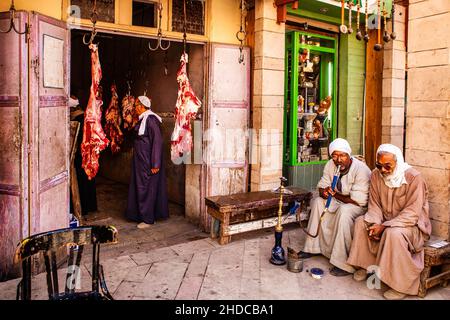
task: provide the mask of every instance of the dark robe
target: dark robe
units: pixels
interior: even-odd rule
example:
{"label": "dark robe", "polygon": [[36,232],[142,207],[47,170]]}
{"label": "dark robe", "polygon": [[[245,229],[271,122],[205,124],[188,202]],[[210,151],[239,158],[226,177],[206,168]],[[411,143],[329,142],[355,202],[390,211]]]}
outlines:
{"label": "dark robe", "polygon": [[[155,116],[149,115],[147,121],[145,131],[143,135],[139,137],[138,133],[141,121],[134,127],[134,134],[135,138],[130,181],[126,214],[127,218],[137,222],[144,222],[152,225],[156,219],[161,219],[168,218],[168,201],[165,170],[163,158],[163,141],[160,127],[160,123]],[[159,172],[155,174],[150,173],[152,168],[160,168]]]}

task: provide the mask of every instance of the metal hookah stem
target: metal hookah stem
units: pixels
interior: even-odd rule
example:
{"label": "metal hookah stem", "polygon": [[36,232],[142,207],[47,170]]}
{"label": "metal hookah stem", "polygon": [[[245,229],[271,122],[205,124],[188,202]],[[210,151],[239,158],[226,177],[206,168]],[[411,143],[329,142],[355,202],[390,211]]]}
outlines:
{"label": "metal hookah stem", "polygon": [[282,230],[281,220],[282,216],[283,197],[284,188],[282,184],[281,183],[280,190],[279,208],[278,211],[278,222],[276,227],[276,231],[279,232],[283,231]]}

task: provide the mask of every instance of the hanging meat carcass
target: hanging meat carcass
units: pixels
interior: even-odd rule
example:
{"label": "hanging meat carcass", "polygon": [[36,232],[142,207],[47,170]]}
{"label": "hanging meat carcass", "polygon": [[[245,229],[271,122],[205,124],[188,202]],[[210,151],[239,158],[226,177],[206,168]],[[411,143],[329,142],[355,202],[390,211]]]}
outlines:
{"label": "hanging meat carcass", "polygon": [[124,129],[131,130],[134,128],[138,121],[138,117],[136,112],[135,109],[135,98],[131,95],[128,93],[122,100],[122,115],[124,123]]}
{"label": "hanging meat carcass", "polygon": [[99,168],[99,160],[100,152],[108,146],[109,142],[105,134],[101,125],[101,107],[103,103],[99,95],[99,84],[102,77],[101,65],[100,64],[97,45],[91,43],[89,47],[91,50],[91,72],[92,80],[89,99],[85,114],[83,132],[83,140],[81,145],[82,161],[82,166],[90,180],[96,176]]}
{"label": "hanging meat carcass", "polygon": [[122,120],[119,108],[119,101],[116,86],[114,83],[111,87],[111,93],[112,95],[110,104],[105,114],[106,122],[105,129],[106,133],[109,138],[111,142],[111,150],[113,154],[120,152],[120,146],[123,141],[123,134],[120,128]]}
{"label": "hanging meat carcass", "polygon": [[178,93],[178,97],[176,102],[175,115],[175,126],[171,138],[171,158],[174,163],[180,163],[181,158],[192,150],[192,140],[191,125],[190,120],[195,119],[197,111],[201,106],[201,101],[196,96],[190,84],[187,74],[188,55],[184,52],[182,55],[180,60],[181,64],[177,74],[177,81],[179,86]]}

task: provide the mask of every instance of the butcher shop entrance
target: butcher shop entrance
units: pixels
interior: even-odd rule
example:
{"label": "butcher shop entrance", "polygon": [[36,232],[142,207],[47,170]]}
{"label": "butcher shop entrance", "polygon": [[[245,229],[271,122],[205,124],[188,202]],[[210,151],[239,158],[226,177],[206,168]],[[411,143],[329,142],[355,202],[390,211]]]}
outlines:
{"label": "butcher shop entrance", "polygon": [[[169,219],[160,224],[177,225],[182,229],[172,231],[176,234],[182,232],[201,232],[196,229],[200,213],[200,192],[202,165],[196,164],[192,155],[192,164],[173,164],[170,155],[170,140],[175,124],[174,114],[178,88],[176,76],[183,50],[182,42],[171,41],[169,50],[150,51],[149,43],[155,48],[156,40],[138,37],[104,33],[98,33],[95,39],[99,44],[99,56],[102,72],[101,86],[102,100],[102,127],[106,126],[105,113],[111,101],[111,88],[115,85],[119,101],[119,113],[122,114],[122,102],[127,95],[135,97],[145,95],[151,99],[152,110],[162,118],[162,128],[164,143],[164,156],[169,204]],[[134,237],[131,231],[136,230],[136,223],[128,221],[124,215],[126,207],[133,149],[132,133],[124,126],[123,118],[121,127],[124,137],[119,152],[112,154],[111,144],[100,155],[98,173],[93,181],[88,181],[79,175],[85,175],[84,170],[75,168],[74,172],[78,172],[80,204],[72,197],[71,213],[81,206],[82,215],[81,224],[109,223],[115,225],[122,233],[122,241],[126,236]],[[89,99],[91,80],[91,57],[89,47],[83,44],[83,37],[87,32],[79,30],[71,30],[71,57],[70,84],[71,96],[78,98],[81,108],[85,110]],[[205,71],[204,44],[189,44],[185,47],[189,56],[188,71],[189,79],[194,91],[204,105]],[[198,111],[196,119],[191,122],[193,130],[194,142],[193,155],[199,147],[201,152],[202,107]],[[71,112],[71,121],[75,119],[82,111]],[[83,134],[82,126],[79,130],[79,137]],[[168,44],[163,41],[164,47]]]}

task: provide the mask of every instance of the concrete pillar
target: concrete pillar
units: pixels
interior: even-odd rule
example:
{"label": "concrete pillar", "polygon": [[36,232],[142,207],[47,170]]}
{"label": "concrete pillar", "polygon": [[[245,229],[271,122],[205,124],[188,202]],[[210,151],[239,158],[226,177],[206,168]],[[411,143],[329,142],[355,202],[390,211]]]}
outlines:
{"label": "concrete pillar", "polygon": [[283,128],[284,84],[285,28],[285,24],[276,24],[276,9],[273,4],[273,0],[260,0],[255,2],[255,39],[253,81],[253,132],[251,160],[251,191],[269,190],[279,185],[279,178],[282,174]]}
{"label": "concrete pillar", "polygon": [[[406,18],[406,8],[399,5],[395,5],[395,15],[394,20],[395,24],[394,28],[397,35],[396,39],[384,44],[383,60],[384,58],[383,69],[382,98],[382,143],[391,143],[403,150],[404,131],[405,93],[406,49],[405,39],[406,40],[405,28]],[[392,24],[388,22],[388,32],[391,33],[392,29]]]}
{"label": "concrete pillar", "polygon": [[450,163],[450,39],[448,35],[450,31],[450,0],[428,0],[424,1],[410,0],[408,32],[408,72],[407,97],[406,160],[421,171],[427,182],[429,189],[430,215],[432,220],[433,234],[450,240],[450,207],[449,203]]}

